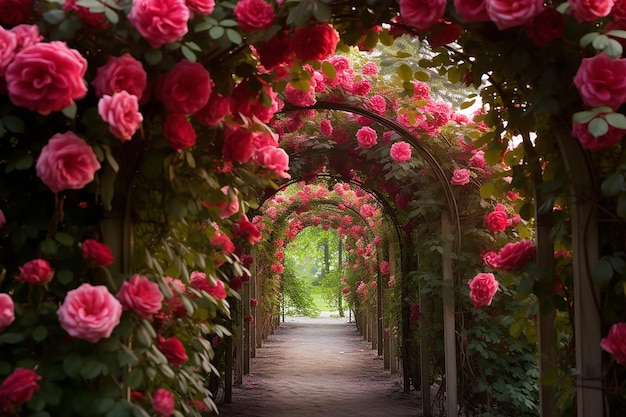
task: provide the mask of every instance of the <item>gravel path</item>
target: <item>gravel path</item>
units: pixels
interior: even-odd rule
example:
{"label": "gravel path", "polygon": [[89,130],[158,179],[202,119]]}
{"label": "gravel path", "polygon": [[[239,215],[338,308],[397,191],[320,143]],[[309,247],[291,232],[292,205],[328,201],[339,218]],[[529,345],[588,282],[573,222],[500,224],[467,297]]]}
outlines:
{"label": "gravel path", "polygon": [[371,348],[371,344],[363,340],[352,323],[348,323],[346,319],[323,317],[314,319],[306,318],[288,318],[265,343],[263,348],[257,349],[257,356],[251,360],[251,374],[244,376],[243,384],[233,388],[233,403],[220,405],[220,416],[225,417],[411,417],[421,416],[419,392],[402,393],[402,379],[400,373],[391,375],[389,371],[383,370],[383,362]]}

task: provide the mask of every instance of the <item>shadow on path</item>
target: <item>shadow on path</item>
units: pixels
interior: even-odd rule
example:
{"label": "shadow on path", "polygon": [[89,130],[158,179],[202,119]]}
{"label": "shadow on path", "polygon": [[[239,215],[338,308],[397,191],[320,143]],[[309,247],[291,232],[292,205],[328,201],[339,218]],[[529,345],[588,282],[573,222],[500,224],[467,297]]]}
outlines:
{"label": "shadow on path", "polygon": [[251,360],[251,374],[244,376],[243,385],[233,388],[233,404],[223,404],[219,407],[221,417],[390,417],[415,417],[421,415],[419,392],[406,393],[402,392],[402,379],[400,374],[390,375],[389,370],[383,370],[383,362],[371,348],[371,344],[363,340],[356,329],[354,323],[348,323],[346,319],[320,318],[288,318],[266,342],[263,348],[257,349],[257,356]]}

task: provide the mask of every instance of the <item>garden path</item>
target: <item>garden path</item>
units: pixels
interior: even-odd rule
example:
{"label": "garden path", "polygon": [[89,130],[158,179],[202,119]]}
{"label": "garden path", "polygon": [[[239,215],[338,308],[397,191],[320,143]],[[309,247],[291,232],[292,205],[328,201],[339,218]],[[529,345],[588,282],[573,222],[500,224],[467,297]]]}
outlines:
{"label": "garden path", "polygon": [[354,324],[342,318],[321,318],[288,318],[256,353],[256,358],[251,359],[251,374],[244,376],[243,384],[233,388],[233,403],[220,405],[220,416],[226,417],[414,417],[421,415],[419,392],[402,392],[402,379],[399,373],[391,375],[389,371],[383,369],[383,360],[359,334]]}

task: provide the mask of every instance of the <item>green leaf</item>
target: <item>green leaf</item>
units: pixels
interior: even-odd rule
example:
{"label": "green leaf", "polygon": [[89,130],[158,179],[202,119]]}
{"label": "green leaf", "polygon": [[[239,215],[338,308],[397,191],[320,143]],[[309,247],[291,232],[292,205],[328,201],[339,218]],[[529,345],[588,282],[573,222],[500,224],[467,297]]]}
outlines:
{"label": "green leaf", "polygon": [[239,45],[243,42],[243,38],[239,32],[230,28],[229,27],[226,31],[227,38],[234,44]]}
{"label": "green leaf", "polygon": [[209,31],[209,35],[211,38],[216,40],[221,38],[224,34],[226,29],[220,26],[213,26]]}
{"label": "green leaf", "polygon": [[60,243],[62,245],[70,247],[74,245],[74,240],[72,236],[70,234],[62,232],[57,232],[54,237],[56,241]]}
{"label": "green leaf", "polygon": [[472,100],[463,102],[460,107],[462,109],[466,109],[474,105],[476,101],[475,99]]}
{"label": "green leaf", "polygon": [[414,73],[414,78],[420,81],[425,82],[429,81],[430,77],[429,74],[423,71],[418,71]]}
{"label": "green leaf", "polygon": [[234,27],[238,26],[238,22],[232,19],[224,19],[219,22],[219,25],[223,27]]}
{"label": "green leaf", "polygon": [[196,62],[197,58],[196,55],[190,48],[183,44],[181,47],[181,51],[184,57],[191,62]]}
{"label": "green leaf", "polygon": [[534,286],[535,282],[533,278],[528,276],[524,276],[520,281],[518,288],[519,291],[525,294],[531,294]]}
{"label": "green leaf", "polygon": [[581,47],[585,47],[592,43],[596,37],[600,36],[601,35],[597,32],[592,32],[585,35],[581,38],[579,44],[580,42]]}
{"label": "green leaf", "polygon": [[55,273],[55,279],[59,282],[64,285],[66,285],[73,281],[74,277],[74,274],[72,270],[65,269],[61,270],[60,270]]}
{"label": "green leaf", "polygon": [[312,10],[314,18],[319,22],[327,22],[331,19],[332,13],[330,7],[318,2],[313,3],[313,10]]}
{"label": "green leaf", "polygon": [[77,111],[77,106],[75,102],[72,102],[72,104],[62,110],[62,114],[64,114],[67,118],[71,119],[75,119]]}
{"label": "green leaf", "polygon": [[602,118],[595,118],[589,123],[588,128],[589,133],[596,138],[600,137],[604,135],[608,132],[609,124]]}
{"label": "green leaf", "polygon": [[64,358],[63,365],[63,369],[66,374],[71,378],[76,378],[79,376],[82,366],[83,362],[82,357],[75,354],[70,354]]}
{"label": "green leaf", "polygon": [[104,11],[104,14],[111,24],[116,25],[119,21],[119,16],[116,11],[112,9],[107,7]]}
{"label": "green leaf", "polygon": [[142,384],[144,376],[144,374],[141,368],[134,368],[128,375],[127,381],[127,385],[132,389],[136,389],[137,388]]}
{"label": "green leaf", "polygon": [[59,23],[65,19],[65,12],[61,9],[54,9],[46,11],[42,15],[43,19],[47,22],[53,25],[55,25]]}
{"label": "green leaf", "polygon": [[33,340],[37,341],[35,342],[40,342],[44,340],[47,336],[48,335],[48,331],[46,327],[44,326],[37,326],[33,331],[32,336]]}
{"label": "green leaf", "polygon": [[25,152],[18,156],[14,161],[14,163],[15,169],[20,170],[27,170],[31,169],[34,163],[34,158],[32,154],[28,152]]}
{"label": "green leaf", "polygon": [[619,194],[623,189],[625,184],[624,175],[620,172],[616,172],[605,178],[601,185],[601,190],[603,195],[608,196],[615,196]]}
{"label": "green leaf", "polygon": [[101,170],[102,172],[100,176],[101,194],[102,203],[105,210],[109,211],[113,208],[111,204],[114,196],[115,186],[115,181],[117,174],[111,167],[107,165],[104,169]]}
{"label": "green leaf", "polygon": [[609,113],[604,116],[605,119],[609,125],[619,129],[626,129],[626,117],[624,114],[618,113]]}
{"label": "green leaf", "polygon": [[132,408],[128,405],[130,404],[125,401],[117,401],[108,412],[105,417],[129,417],[130,415],[130,408]]}
{"label": "green leaf", "polygon": [[397,75],[400,77],[401,80],[406,81],[411,81],[413,78],[413,72],[410,67],[406,64],[402,64],[398,67],[397,71]]}
{"label": "green leaf", "polygon": [[5,115],[1,120],[5,128],[10,131],[16,133],[23,133],[25,128],[25,122],[20,118],[15,116],[9,115]]}
{"label": "green leaf", "polygon": [[336,68],[330,62],[326,61],[323,61],[321,67],[322,71],[328,78],[332,80],[336,77]]}
{"label": "green leaf", "polygon": [[591,276],[594,282],[599,285],[603,286],[609,283],[613,276],[613,269],[610,263],[605,259],[601,259],[599,262],[591,267]]}
{"label": "green leaf", "polygon": [[615,59],[622,56],[623,51],[623,47],[620,42],[616,41],[618,40],[608,38],[607,42],[603,49],[602,49],[605,54],[614,59]]}
{"label": "green leaf", "polygon": [[576,112],[572,117],[572,119],[573,123],[584,124],[588,123],[590,121],[597,116],[597,113],[590,111],[579,111],[581,112]]}
{"label": "green leaf", "polygon": [[617,215],[621,217],[622,218],[626,218],[626,192],[621,192],[618,198],[616,211]]}
{"label": "green leaf", "polygon": [[162,61],[163,57],[163,54],[161,49],[148,49],[144,54],[144,58],[149,65],[154,66],[158,64]]}
{"label": "green leaf", "polygon": [[80,370],[80,374],[83,378],[87,379],[91,379],[95,378],[103,372],[104,365],[98,361],[94,360],[95,359],[88,358],[85,362],[84,361]]}
{"label": "green leaf", "polygon": [[13,344],[15,344],[21,342],[25,339],[25,335],[22,333],[18,333],[6,332],[8,333],[4,333],[0,334],[0,343]]}

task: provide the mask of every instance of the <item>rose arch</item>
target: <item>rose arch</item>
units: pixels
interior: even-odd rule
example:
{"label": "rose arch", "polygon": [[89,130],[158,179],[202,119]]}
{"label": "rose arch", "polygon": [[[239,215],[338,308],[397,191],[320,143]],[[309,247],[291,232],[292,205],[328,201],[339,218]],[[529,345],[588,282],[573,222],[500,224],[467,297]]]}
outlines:
{"label": "rose arch", "polygon": [[[355,176],[397,210],[397,222],[412,239],[416,263],[403,268],[402,282],[421,291],[411,300],[427,311],[418,295],[430,290],[455,299],[433,307],[458,318],[442,349],[454,347],[472,359],[456,364],[460,372],[474,372],[478,384],[460,392],[459,400],[490,408],[473,412],[506,413],[520,391],[540,401],[519,406],[553,417],[560,411],[581,416],[614,415],[624,409],[626,311],[624,307],[626,188],[622,140],[626,130],[623,44],[626,34],[624,0],[550,1],[391,0],[355,2],[316,0],[272,1],[150,0],[2,0],[0,10],[0,414],[43,416],[199,415],[216,408],[208,385],[229,366],[233,332],[239,332],[241,295],[261,233],[249,218],[264,193],[269,195],[291,174],[309,180],[324,172],[351,182]],[[426,94],[428,77],[434,85],[443,78],[479,90],[481,111],[467,120]],[[507,380],[501,369],[520,376],[524,357],[540,374]],[[440,331],[412,322],[403,335]],[[359,73],[351,64],[366,60],[356,50],[367,51],[371,59]],[[452,384],[455,373],[435,363],[436,371]],[[451,276],[458,291],[446,292],[441,278]],[[415,140],[386,124],[389,119],[402,126]],[[415,39],[429,47],[415,54]],[[290,116],[278,113],[285,102]]]}

